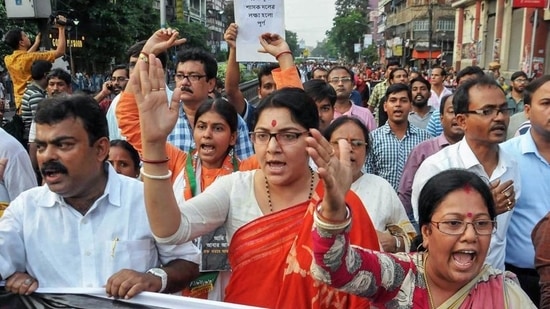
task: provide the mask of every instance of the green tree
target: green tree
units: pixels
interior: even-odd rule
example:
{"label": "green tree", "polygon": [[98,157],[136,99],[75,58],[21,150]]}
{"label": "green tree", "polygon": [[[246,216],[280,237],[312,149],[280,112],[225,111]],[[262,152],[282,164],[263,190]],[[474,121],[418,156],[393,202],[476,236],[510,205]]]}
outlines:
{"label": "green tree", "polygon": [[70,33],[71,37],[76,37],[76,30],[79,37],[85,36],[84,46],[80,49],[73,49],[73,56],[80,58],[79,64],[90,63],[92,67],[86,69],[98,72],[109,68],[112,58],[114,58],[116,63],[127,63],[125,52],[127,48],[137,41],[146,39],[156,30],[160,27],[160,19],[158,10],[152,9],[153,0],[116,0],[115,2],[106,0],[67,0],[57,2],[56,10],[68,12],[69,17],[79,19],[78,29],[71,29]]}
{"label": "green tree", "polygon": [[359,12],[365,21],[370,9],[369,5],[369,1],[359,0],[336,0],[335,4],[336,12],[336,16],[344,16],[352,12]]}
{"label": "green tree", "polygon": [[333,27],[328,33],[328,42],[330,50],[333,53],[339,54],[341,58],[345,58],[348,60],[356,59],[357,55],[354,51],[354,44],[361,42],[362,44],[363,34],[367,32],[367,26],[365,23],[360,11],[356,10],[352,10],[341,16],[337,15],[333,20]]}
{"label": "green tree", "polygon": [[[73,19],[79,19],[78,27],[71,27],[68,31],[68,37],[75,39],[84,37],[84,43],[82,48],[71,48],[77,71],[84,70],[98,72],[109,69],[112,58],[117,63],[127,63],[125,53],[126,49],[136,42],[147,38],[160,27],[159,11],[152,9],[154,0],[65,0],[63,1],[53,1],[52,11],[62,13]],[[3,0],[0,4],[0,23],[1,29],[8,29],[15,21],[7,19]],[[45,19],[26,19],[16,21],[25,25],[41,24],[45,26]],[[48,32],[55,36],[55,31],[51,31],[49,27],[42,26],[41,30],[46,40]],[[4,55],[6,51],[0,50],[0,54]]]}
{"label": "green tree", "polygon": [[371,65],[376,61],[378,61],[378,53],[377,46],[374,44],[372,44],[367,47],[367,48],[362,50],[362,56],[364,60],[365,61],[369,64]]}
{"label": "green tree", "polygon": [[[20,27],[31,36],[31,42],[34,42],[34,34],[38,33],[38,28],[36,20],[18,20],[8,19],[4,1],[0,1],[0,38],[3,38],[7,31],[15,27]],[[5,68],[4,57],[12,53],[12,49],[2,42],[0,45],[0,67]]]}
{"label": "green tree", "polygon": [[297,33],[287,30],[285,30],[285,39],[290,49],[295,57],[300,55],[302,51],[300,49],[298,44]]}

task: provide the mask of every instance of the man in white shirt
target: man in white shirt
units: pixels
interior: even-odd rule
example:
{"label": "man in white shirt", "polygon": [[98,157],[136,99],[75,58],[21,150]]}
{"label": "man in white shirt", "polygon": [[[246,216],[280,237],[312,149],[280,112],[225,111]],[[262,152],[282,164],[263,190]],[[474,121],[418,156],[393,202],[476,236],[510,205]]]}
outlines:
{"label": "man in white shirt", "polygon": [[494,79],[485,76],[478,79],[470,80],[459,87],[454,95],[453,104],[457,122],[462,128],[464,132],[464,137],[460,142],[446,147],[426,159],[419,168],[413,181],[411,202],[415,218],[418,220],[418,198],[421,190],[425,184],[431,177],[444,170],[455,168],[461,168],[469,170],[477,174],[489,184],[490,182],[496,206],[497,220],[497,231],[492,235],[490,248],[485,262],[496,268],[504,270],[506,235],[515,201],[520,195],[519,172],[516,161],[509,155],[503,151],[499,144],[505,140],[507,127],[510,114],[514,111],[507,106],[504,92]]}
{"label": "man in white shirt", "polygon": [[431,96],[428,102],[428,105],[434,107],[434,109],[439,109],[440,103],[443,96],[452,94],[452,91],[446,88],[444,84],[447,74],[443,68],[439,66],[434,66],[432,69],[430,78],[431,88]]}
{"label": "man in white shirt", "polygon": [[[8,204],[18,196],[22,192],[33,187],[37,186],[37,180],[28,154],[20,142],[0,127],[0,159],[6,159],[0,162],[0,167],[3,171],[0,177],[0,203],[4,202],[4,203]],[[2,207],[0,204],[0,217],[2,212]]]}
{"label": "man in white shirt", "polygon": [[29,294],[39,287],[105,287],[107,295],[123,298],[131,298],[142,291],[163,292],[179,292],[187,283],[198,275],[199,252],[191,243],[173,246],[157,244],[150,229],[144,205],[143,186],[141,182],[118,174],[106,161],[110,147],[106,120],[97,103],[90,96],[63,96],[47,99],[40,104],[35,115],[36,129],[37,160],[46,185],[25,191],[11,203],[0,220],[0,279],[6,280],[6,289],[12,293]]}

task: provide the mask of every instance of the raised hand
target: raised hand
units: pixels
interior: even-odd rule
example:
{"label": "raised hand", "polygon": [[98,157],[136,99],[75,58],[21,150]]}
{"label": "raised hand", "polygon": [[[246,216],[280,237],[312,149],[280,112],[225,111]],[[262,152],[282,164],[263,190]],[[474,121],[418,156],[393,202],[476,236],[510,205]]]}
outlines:
{"label": "raised hand", "polygon": [[156,31],[146,42],[142,50],[145,53],[157,55],[165,51],[174,46],[182,44],[186,42],[186,38],[179,38],[179,33],[176,29],[168,28],[163,28]]}
{"label": "raised hand", "polygon": [[236,48],[236,40],[238,32],[238,28],[237,24],[233,23],[231,23],[224,33],[224,39],[227,43],[230,49],[231,48]]}
{"label": "raised hand", "polygon": [[288,44],[280,35],[273,33],[265,33],[260,36],[260,43],[262,48],[257,51],[264,53],[269,53],[275,57],[282,52],[291,50]]}
{"label": "raised hand", "polygon": [[[173,101],[169,104],[165,89],[165,84],[164,71],[160,60],[151,53],[148,57],[148,62],[141,60],[136,64],[136,68],[133,72],[129,82],[131,91],[134,93],[140,116],[141,134],[143,143],[165,143],[177,120],[179,111],[179,100]],[[179,98],[179,88],[174,93],[174,98]]]}
{"label": "raised hand", "polygon": [[352,170],[350,158],[350,145],[344,140],[339,140],[339,148],[340,158],[336,157],[333,147],[322,135],[317,129],[310,129],[311,136],[306,139],[308,144],[307,151],[318,167],[318,175],[324,181],[325,193],[321,205],[323,210],[323,214],[330,219],[339,220],[345,219],[346,213],[345,197],[347,193],[351,188],[353,171]]}

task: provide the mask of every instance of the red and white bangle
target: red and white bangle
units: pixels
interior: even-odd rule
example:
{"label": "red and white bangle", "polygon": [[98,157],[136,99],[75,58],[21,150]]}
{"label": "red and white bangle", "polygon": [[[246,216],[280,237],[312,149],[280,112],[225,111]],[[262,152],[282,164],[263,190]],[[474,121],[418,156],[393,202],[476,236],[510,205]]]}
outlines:
{"label": "red and white bangle", "polygon": [[323,216],[320,212],[320,205],[314,212],[313,217],[315,225],[319,228],[324,230],[331,231],[342,230],[346,228],[350,225],[352,220],[349,207],[346,206],[346,219],[340,221],[330,220]]}

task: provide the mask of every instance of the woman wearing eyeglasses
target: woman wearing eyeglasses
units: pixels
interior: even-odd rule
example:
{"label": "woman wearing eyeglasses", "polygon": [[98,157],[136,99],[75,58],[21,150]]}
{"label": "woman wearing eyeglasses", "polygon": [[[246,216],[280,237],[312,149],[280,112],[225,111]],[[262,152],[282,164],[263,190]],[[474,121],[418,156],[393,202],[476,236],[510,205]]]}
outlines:
{"label": "woman wearing eyeglasses", "polygon": [[[370,299],[376,307],[387,308],[536,308],[520,287],[514,274],[495,269],[484,263],[489,247],[491,236],[497,227],[495,221],[495,206],[490,189],[481,178],[469,171],[453,169],[444,171],[431,178],[422,189],[419,198],[419,222],[424,252],[411,254],[390,254],[350,246],[347,224],[351,218],[345,216],[345,203],[323,204],[315,219],[316,227],[312,233],[314,240],[314,253],[316,265],[311,270],[317,279],[348,292]],[[341,187],[345,188],[345,181],[340,181]]]}
{"label": "woman wearing eyeglasses", "polygon": [[[335,185],[321,181],[319,175],[326,175],[326,163],[335,155],[331,145],[316,129],[319,122],[316,104],[303,90],[295,88],[284,88],[263,99],[257,109],[257,122],[251,135],[260,169],[244,172],[237,172],[221,177],[200,194],[183,203],[177,203],[169,183],[170,173],[166,164],[145,164],[142,174],[145,187],[146,205],[152,230],[161,243],[181,243],[208,233],[222,225],[226,227],[229,245],[229,257],[232,273],[224,301],[270,308],[363,308],[368,306],[368,300],[338,291],[313,279],[309,271],[313,259],[311,243],[312,214],[320,203],[332,197],[324,193]],[[135,91],[140,112],[143,147],[143,157],[155,161],[164,161],[167,155],[164,144],[177,115],[177,106],[168,107],[162,92],[154,91],[163,81],[162,67],[150,56],[148,62],[138,61],[138,74],[133,75],[130,84]],[[354,242],[364,247],[378,249],[378,241],[370,219],[359,199],[352,192],[345,198],[353,212],[357,227],[351,232]],[[318,173],[313,172],[309,166],[310,157],[319,166]],[[343,142],[343,147],[349,147]]]}
{"label": "woman wearing eyeglasses", "polygon": [[333,121],[324,132],[324,137],[333,145],[337,157],[341,156],[338,147],[339,140],[346,140],[351,146],[350,156],[353,173],[353,182],[350,189],[357,194],[368,211],[378,235],[381,249],[386,252],[409,252],[412,239],[417,235],[407,216],[403,206],[393,188],[384,178],[371,174],[362,172],[369,148],[369,138],[368,129],[357,117],[342,116]]}

